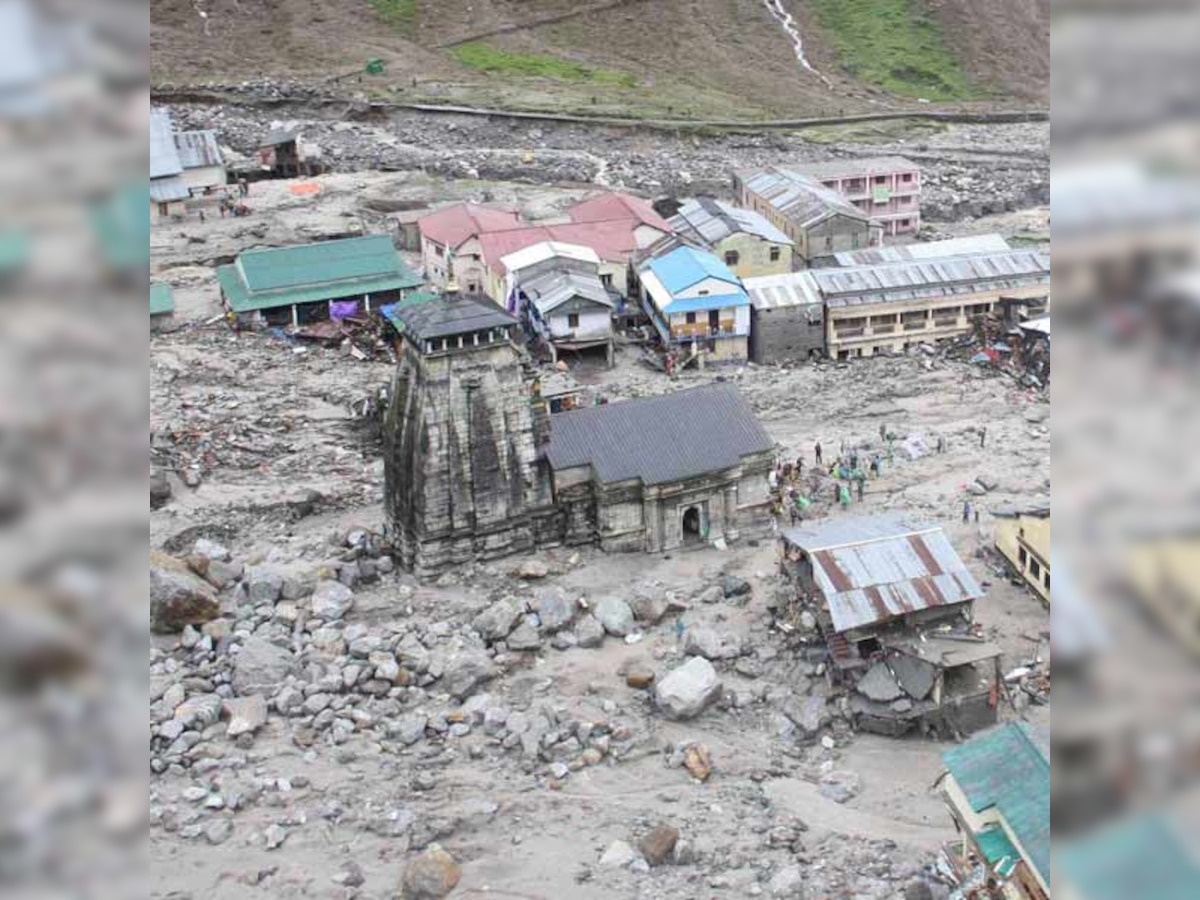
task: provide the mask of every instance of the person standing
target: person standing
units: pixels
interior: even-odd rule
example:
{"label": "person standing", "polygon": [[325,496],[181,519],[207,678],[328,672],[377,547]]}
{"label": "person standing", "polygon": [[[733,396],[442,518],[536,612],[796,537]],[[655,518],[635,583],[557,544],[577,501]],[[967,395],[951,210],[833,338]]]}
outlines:
{"label": "person standing", "polygon": [[857,479],[857,493],[859,502],[864,501],[865,479],[861,477]]}
{"label": "person standing", "polygon": [[881,423],[879,429],[879,433],[881,442],[886,441],[887,435],[887,428],[886,423]]}
{"label": "person standing", "polygon": [[980,426],[980,448],[984,448],[985,446],[987,431],[986,426]]}
{"label": "person standing", "polygon": [[814,452],[816,464],[819,466],[823,464],[822,447],[819,441],[815,443]]}
{"label": "person standing", "polygon": [[944,454],[946,444],[945,439],[943,435],[938,435],[936,447],[937,447],[937,454]]}
{"label": "person standing", "polygon": [[969,500],[963,502],[962,520],[963,524],[969,524],[971,515],[972,506]]}
{"label": "person standing", "polygon": [[802,455],[798,455],[795,464],[795,471],[797,480],[802,477],[804,461]]}

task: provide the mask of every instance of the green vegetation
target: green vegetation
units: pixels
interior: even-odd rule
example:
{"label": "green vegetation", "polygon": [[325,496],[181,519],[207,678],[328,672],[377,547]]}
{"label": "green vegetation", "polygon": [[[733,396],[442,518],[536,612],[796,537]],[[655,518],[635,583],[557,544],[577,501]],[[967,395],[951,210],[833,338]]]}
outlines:
{"label": "green vegetation", "polygon": [[369,0],[370,4],[380,18],[401,31],[407,33],[411,32],[416,26],[418,15],[416,0]]}
{"label": "green vegetation", "polygon": [[794,136],[809,143],[824,145],[838,143],[889,143],[898,140],[915,140],[925,138],[946,131],[948,126],[939,122],[913,118],[883,121],[814,126],[793,132]]}
{"label": "green vegetation", "polygon": [[459,62],[471,68],[486,72],[508,75],[546,78],[565,82],[602,84],[633,88],[638,84],[636,78],[630,74],[592,68],[579,63],[546,54],[524,53],[513,53],[479,41],[473,41],[454,48],[452,52]]}
{"label": "green vegetation", "polygon": [[813,0],[821,26],[839,51],[845,69],[860,80],[875,84],[895,94],[937,100],[979,99],[984,93],[967,75],[943,41],[940,26],[927,7],[927,0]]}

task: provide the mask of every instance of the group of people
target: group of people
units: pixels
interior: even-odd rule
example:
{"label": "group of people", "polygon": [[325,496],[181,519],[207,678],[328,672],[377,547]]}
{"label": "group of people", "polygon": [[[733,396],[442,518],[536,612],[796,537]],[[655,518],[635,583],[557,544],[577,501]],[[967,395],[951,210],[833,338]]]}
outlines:
{"label": "group of people", "polygon": [[[880,452],[866,454],[843,444],[838,458],[826,464],[822,443],[816,442],[813,449],[814,462],[806,485],[802,483],[805,466],[803,454],[798,455],[794,461],[779,461],[769,478],[775,516],[780,517],[786,514],[793,526],[803,520],[804,514],[819,494],[826,476],[833,479],[833,503],[849,507],[855,492],[860,502],[864,500],[866,481],[881,477],[885,456]],[[889,462],[893,460],[890,442],[886,456]]]}

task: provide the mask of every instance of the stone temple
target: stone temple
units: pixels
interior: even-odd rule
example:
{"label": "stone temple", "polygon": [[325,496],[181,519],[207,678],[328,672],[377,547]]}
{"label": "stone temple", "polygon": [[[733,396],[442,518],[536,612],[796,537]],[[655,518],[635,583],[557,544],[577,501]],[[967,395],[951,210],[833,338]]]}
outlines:
{"label": "stone temple", "polygon": [[730,542],[769,524],[768,475],[774,462],[774,444],[735,387],[716,385],[552,415],[524,376],[517,321],[486,297],[452,292],[437,298],[395,306],[388,314],[401,336],[400,355],[384,429],[386,523],[403,568],[422,576],[435,575],[460,564],[548,546],[593,544],[610,551],[662,551],[719,540]]}

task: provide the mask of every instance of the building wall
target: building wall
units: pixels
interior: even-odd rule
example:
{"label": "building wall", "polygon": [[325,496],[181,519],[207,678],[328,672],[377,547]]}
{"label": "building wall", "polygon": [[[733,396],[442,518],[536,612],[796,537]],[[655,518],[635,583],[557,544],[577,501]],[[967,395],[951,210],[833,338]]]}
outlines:
{"label": "building wall", "polygon": [[[460,289],[468,293],[487,292],[486,270],[480,255],[481,249],[477,239],[471,238],[464,242],[453,253],[453,270]],[[447,283],[448,277],[446,256],[449,251],[447,247],[423,235],[421,241],[422,262],[428,282],[443,289]],[[489,292],[493,299],[497,298]]]}
{"label": "building wall", "polygon": [[1027,853],[1000,812],[993,807],[979,812],[975,812],[965,794],[952,774],[947,773],[943,778],[942,787],[943,796],[954,818],[962,830],[972,836],[988,827],[998,825],[1003,828],[1010,841],[1022,856],[1021,866],[1025,869],[1024,875],[1032,887],[1041,894],[1026,890],[1024,896],[1032,900],[1042,900],[1049,897],[1049,886],[1044,883],[1029,863]]}
{"label": "building wall", "polygon": [[152,222],[163,222],[170,221],[173,217],[186,215],[187,209],[185,201],[181,200],[176,200],[164,204],[153,202],[150,203],[150,217]]}
{"label": "building wall", "polygon": [[[492,267],[485,266],[482,283],[482,291],[503,307],[506,303],[509,280],[508,273]],[[602,283],[616,287],[623,295],[626,291],[627,271],[627,263],[602,260],[596,272]]]}
{"label": "building wall", "polygon": [[[752,235],[737,232],[725,238],[716,245],[713,252],[740,278],[774,274],[785,274],[792,271],[793,251],[791,245],[774,243]],[[731,264],[727,256],[731,253],[737,253],[737,261]],[[773,251],[776,258],[772,259]]]}
{"label": "building wall", "polygon": [[825,330],[823,309],[819,303],[762,310],[751,308],[751,326],[749,347],[750,359],[759,364],[774,364],[786,361],[798,361],[807,359],[814,354],[822,356],[825,352]]}
{"label": "building wall", "polygon": [[735,292],[741,290],[740,285],[716,277],[708,277],[688,287],[673,294],[673,299],[693,299],[708,296],[718,296]]}
{"label": "building wall", "polygon": [[826,344],[828,355],[834,359],[873,355],[881,351],[902,352],[909,344],[934,341],[965,334],[971,330],[973,316],[992,311],[1001,297],[1025,297],[1044,296],[1047,286],[1040,283],[1018,288],[988,289],[952,295],[845,307],[826,305]]}
{"label": "building wall", "polygon": [[570,312],[556,312],[548,318],[552,338],[573,338],[577,340],[597,340],[612,337],[612,317],[609,309],[592,304],[590,310],[578,312],[578,324],[573,327],[570,323]]}
{"label": "building wall", "polygon": [[809,266],[819,265],[822,259],[832,256],[836,253],[875,246],[878,242],[875,235],[878,231],[870,222],[852,218],[847,215],[835,215],[802,231],[801,254]]}
{"label": "building wall", "polygon": [[190,189],[201,190],[207,187],[214,187],[226,185],[227,181],[226,171],[223,166],[207,166],[186,169],[182,172],[181,177],[183,181]]}
{"label": "building wall", "polygon": [[1050,519],[1026,515],[996,518],[996,548],[1004,555],[1034,593],[1046,604],[1050,604]]}
{"label": "building wall", "polygon": [[869,175],[824,179],[823,185],[840,193],[861,210],[882,223],[885,235],[916,233],[920,227],[920,196],[921,182],[919,169],[913,168],[873,173]]}

